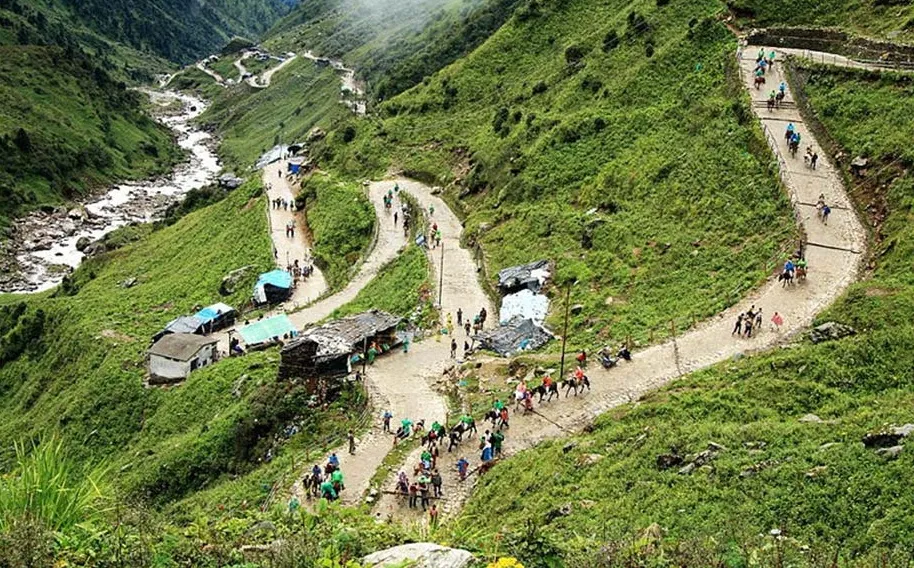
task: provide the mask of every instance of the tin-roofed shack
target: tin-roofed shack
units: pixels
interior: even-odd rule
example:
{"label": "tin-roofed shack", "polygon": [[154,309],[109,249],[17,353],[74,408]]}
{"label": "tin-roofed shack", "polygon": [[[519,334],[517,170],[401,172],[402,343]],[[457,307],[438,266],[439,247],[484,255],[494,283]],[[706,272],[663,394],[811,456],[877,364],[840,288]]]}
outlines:
{"label": "tin-roofed shack", "polygon": [[506,295],[514,293],[524,289],[528,289],[534,292],[538,292],[550,275],[550,262],[547,260],[541,260],[522,265],[510,267],[500,270],[498,274],[498,287],[502,293]]}
{"label": "tin-roofed shack", "polygon": [[332,321],[320,326],[307,329],[297,338],[282,349],[279,376],[279,380],[295,380],[299,379],[314,380],[313,387],[316,391],[317,379],[344,376],[351,371],[351,360],[355,354],[362,354],[365,347],[375,345],[380,353],[400,343],[396,332],[402,318],[376,309],[366,312]]}

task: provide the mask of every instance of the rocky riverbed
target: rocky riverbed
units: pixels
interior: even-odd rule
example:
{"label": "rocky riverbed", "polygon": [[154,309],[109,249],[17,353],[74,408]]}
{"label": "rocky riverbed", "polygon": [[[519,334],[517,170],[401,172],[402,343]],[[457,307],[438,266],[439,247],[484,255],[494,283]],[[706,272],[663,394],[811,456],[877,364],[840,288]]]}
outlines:
{"label": "rocky riverbed", "polygon": [[158,120],[173,130],[181,147],[187,151],[188,159],[179,165],[167,176],[151,180],[116,185],[100,196],[69,207],[45,208],[17,221],[5,241],[0,241],[0,292],[37,292],[52,288],[77,267],[86,255],[102,251],[98,240],[113,230],[131,223],[152,221],[171,204],[182,199],[186,193],[214,182],[221,168],[215,152],[215,144],[210,134],[198,128],[192,121],[205,110],[205,102],[194,97],[169,91],[147,90]]}

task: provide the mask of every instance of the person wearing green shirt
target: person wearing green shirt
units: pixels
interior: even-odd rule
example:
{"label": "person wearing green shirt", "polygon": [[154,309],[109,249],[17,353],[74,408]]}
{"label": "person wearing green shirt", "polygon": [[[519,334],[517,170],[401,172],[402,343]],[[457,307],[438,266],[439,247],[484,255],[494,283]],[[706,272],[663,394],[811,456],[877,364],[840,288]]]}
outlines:
{"label": "person wearing green shirt", "polygon": [[331,481],[334,483],[339,483],[341,488],[343,485],[343,475],[341,470],[336,469],[331,474]]}
{"label": "person wearing green shirt", "polygon": [[333,501],[337,498],[337,494],[335,490],[331,481],[327,480],[322,483],[320,487],[321,489],[321,496],[329,501]]}
{"label": "person wearing green shirt", "polygon": [[503,402],[499,399],[498,399],[493,403],[493,408],[499,413],[505,406]]}
{"label": "person wearing green shirt", "polygon": [[491,437],[491,441],[495,455],[498,456],[502,453],[502,445],[505,438],[503,434],[499,431],[495,431]]}

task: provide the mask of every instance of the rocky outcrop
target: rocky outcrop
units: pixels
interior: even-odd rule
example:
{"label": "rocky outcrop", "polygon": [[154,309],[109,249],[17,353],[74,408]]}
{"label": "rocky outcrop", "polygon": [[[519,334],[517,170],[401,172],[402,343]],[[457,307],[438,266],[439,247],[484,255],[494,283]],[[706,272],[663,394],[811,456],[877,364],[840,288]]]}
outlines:
{"label": "rocky outcrop", "polygon": [[810,338],[813,343],[819,343],[839,339],[856,334],[856,330],[849,326],[836,322],[828,322],[814,328],[810,333]]}
{"label": "rocky outcrop", "polygon": [[226,296],[233,294],[236,290],[238,285],[249,272],[254,268],[249,265],[229,272],[222,280],[219,291],[221,295]]}
{"label": "rocky outcrop", "polygon": [[365,557],[362,561],[368,568],[378,568],[408,565],[414,568],[468,568],[473,561],[473,554],[465,550],[444,547],[431,543],[412,543],[373,553]]}
{"label": "rocky outcrop", "polygon": [[869,448],[886,448],[896,446],[904,439],[911,435],[914,430],[914,424],[906,424],[902,426],[896,426],[880,431],[866,434],[862,440],[865,446]]}

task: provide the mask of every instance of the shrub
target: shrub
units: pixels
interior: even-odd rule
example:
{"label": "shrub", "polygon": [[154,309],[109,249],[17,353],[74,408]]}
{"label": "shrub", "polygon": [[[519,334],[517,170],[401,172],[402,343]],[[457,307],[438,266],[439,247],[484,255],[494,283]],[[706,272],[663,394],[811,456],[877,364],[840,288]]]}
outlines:
{"label": "shrub", "polygon": [[586,54],[586,49],[578,44],[572,44],[566,48],[564,54],[567,65],[575,65],[581,61]]}
{"label": "shrub", "polygon": [[352,125],[347,125],[343,132],[343,142],[348,143],[355,139],[357,133],[355,127]]}
{"label": "shrub", "polygon": [[547,84],[541,80],[536,83],[533,87],[532,92],[535,95],[543,93],[548,89]]}
{"label": "shrub", "polygon": [[620,40],[618,33],[614,29],[608,31],[604,37],[602,50],[607,53],[619,46]]}

